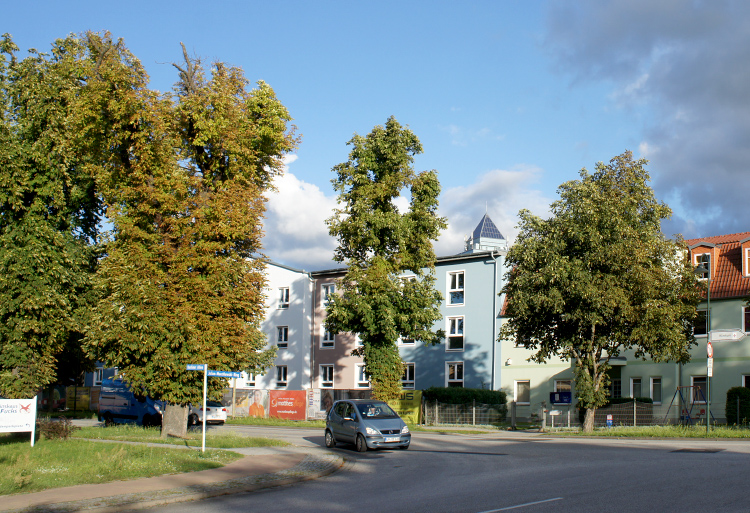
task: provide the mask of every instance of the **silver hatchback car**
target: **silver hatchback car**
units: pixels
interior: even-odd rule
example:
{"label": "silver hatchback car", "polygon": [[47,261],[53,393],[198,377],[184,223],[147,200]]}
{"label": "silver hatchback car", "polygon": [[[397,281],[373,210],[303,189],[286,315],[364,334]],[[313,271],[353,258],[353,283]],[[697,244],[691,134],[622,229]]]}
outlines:
{"label": "silver hatchback car", "polygon": [[411,433],[402,419],[385,402],[376,400],[354,399],[350,400],[341,400],[334,403],[326,418],[325,441],[327,447],[332,448],[339,442],[354,443],[358,452],[364,452],[369,449],[397,447],[401,449],[408,449],[411,439]]}

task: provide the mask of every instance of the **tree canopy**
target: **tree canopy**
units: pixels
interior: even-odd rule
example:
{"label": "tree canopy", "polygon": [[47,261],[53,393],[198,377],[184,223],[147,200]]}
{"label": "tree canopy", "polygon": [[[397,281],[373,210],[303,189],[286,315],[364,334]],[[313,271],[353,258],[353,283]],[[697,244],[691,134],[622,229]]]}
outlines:
{"label": "tree canopy", "polygon": [[[333,167],[336,177],[332,181],[341,206],[328,221],[330,234],[339,240],[334,259],[347,265],[348,269],[337,294],[329,305],[325,325],[333,332],[353,332],[358,334],[363,345],[361,352],[375,397],[388,400],[400,394],[403,366],[396,344],[400,337],[434,343],[442,339],[443,331],[431,332],[434,323],[441,318],[439,310],[441,295],[434,287],[435,256],[432,244],[446,224],[437,214],[440,185],[435,171],[414,172],[413,157],[423,151],[417,136],[390,117],[384,126],[377,126],[365,137],[356,135],[347,143],[352,146],[348,161]],[[401,213],[395,203],[402,193],[410,195],[408,212]],[[408,275],[415,279],[404,279]]]}
{"label": "tree canopy", "polygon": [[[114,228],[97,273],[102,295],[87,337],[88,348],[124,374],[130,384],[174,405],[200,402],[202,386],[201,373],[186,372],[186,364],[207,363],[210,369],[259,371],[271,364],[275,352],[265,348],[267,340],[259,326],[263,316],[264,260],[252,257],[261,250],[262,220],[265,209],[265,193],[272,188],[272,178],[282,172],[282,157],[298,144],[287,110],[263,81],[251,90],[242,70],[216,61],[207,73],[200,61],[189,56],[183,46],[184,62],[176,66],[179,78],[172,94],[161,94],[146,87],[149,79],[137,59],[128,52],[121,41],[114,42],[106,35],[88,34],[87,43],[96,67],[86,87],[86,108],[81,110],[79,132],[99,157],[91,167],[107,206],[107,215]],[[225,380],[211,378],[210,389],[215,396],[225,385]]]}
{"label": "tree canopy", "polygon": [[[86,170],[87,156],[76,149],[73,127],[85,65],[85,49],[81,41],[73,38],[56,41],[49,55],[32,50],[26,58],[17,60],[18,48],[7,33],[0,40],[0,394],[11,397],[28,397],[63,376],[74,379],[94,363],[80,351],[80,343],[95,300],[92,283],[96,262],[96,244],[102,207],[93,179]],[[77,355],[75,375],[58,366],[73,355]]]}
{"label": "tree canopy", "polygon": [[670,240],[661,235],[660,222],[672,215],[669,207],[655,199],[643,159],[633,160],[631,152],[626,152],[607,163],[598,163],[593,175],[582,169],[580,179],[564,183],[559,189],[560,199],[552,204],[550,219],[542,219],[524,210],[520,212],[519,234],[506,259],[509,269],[503,291],[507,296],[506,317],[500,337],[514,339],[517,343],[535,351],[530,360],[542,363],[555,356],[574,361],[576,398],[580,407],[587,408],[583,429],[593,430],[593,410],[605,404],[608,392],[609,359],[631,349],[637,358],[684,362],[689,360],[688,348],[694,341],[691,328],[701,294],[682,239]]}

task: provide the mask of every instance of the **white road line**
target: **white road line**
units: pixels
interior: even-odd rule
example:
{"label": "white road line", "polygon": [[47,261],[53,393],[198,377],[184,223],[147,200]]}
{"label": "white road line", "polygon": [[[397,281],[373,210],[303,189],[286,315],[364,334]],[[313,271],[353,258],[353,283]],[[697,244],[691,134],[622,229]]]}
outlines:
{"label": "white road line", "polygon": [[527,503],[497,509],[485,511],[479,513],[493,513],[515,509],[533,505],[560,500],[563,500],[562,496],[557,498],[554,498],[538,501]]}

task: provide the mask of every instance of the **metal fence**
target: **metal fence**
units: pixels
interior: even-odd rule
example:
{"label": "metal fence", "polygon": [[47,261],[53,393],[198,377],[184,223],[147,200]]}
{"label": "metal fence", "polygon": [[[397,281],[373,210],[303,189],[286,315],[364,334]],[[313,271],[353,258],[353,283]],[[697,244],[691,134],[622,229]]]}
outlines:
{"label": "metal fence", "polygon": [[[625,403],[613,404],[597,409],[594,418],[594,427],[620,426],[637,427],[642,426],[686,424],[691,425],[705,423],[705,406],[682,407],[666,404],[654,404],[631,401]],[[571,427],[575,428],[581,427],[584,415],[574,406],[548,407],[544,404],[539,404],[532,413],[532,423],[543,424],[546,429]]]}
{"label": "metal fence", "polygon": [[505,420],[508,408],[504,405],[493,405],[474,402],[470,404],[453,404],[441,403],[437,401],[425,401],[423,415],[424,423],[428,425],[451,424],[484,425],[500,423]]}

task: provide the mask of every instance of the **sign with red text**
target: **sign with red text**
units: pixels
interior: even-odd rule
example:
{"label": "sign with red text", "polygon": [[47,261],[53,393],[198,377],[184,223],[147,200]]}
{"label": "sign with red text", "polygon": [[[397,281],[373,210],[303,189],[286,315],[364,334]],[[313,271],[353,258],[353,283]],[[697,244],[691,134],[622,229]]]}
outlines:
{"label": "sign with red text", "polygon": [[275,417],[292,420],[306,420],[306,391],[271,390],[269,393],[269,417]]}
{"label": "sign with red text", "polygon": [[31,445],[33,448],[35,435],[37,396],[29,399],[0,399],[0,432],[31,432]]}

